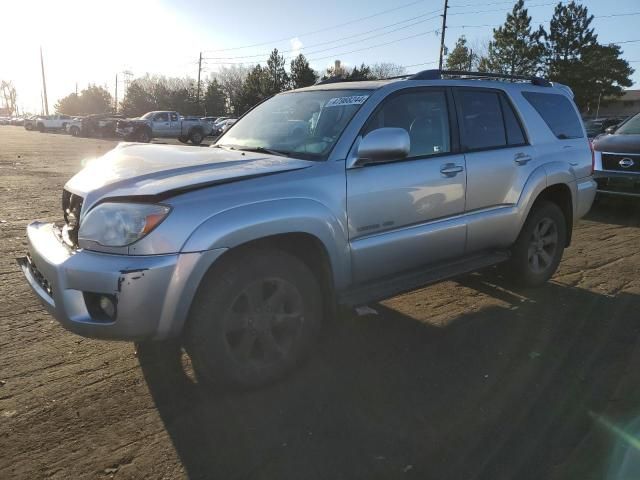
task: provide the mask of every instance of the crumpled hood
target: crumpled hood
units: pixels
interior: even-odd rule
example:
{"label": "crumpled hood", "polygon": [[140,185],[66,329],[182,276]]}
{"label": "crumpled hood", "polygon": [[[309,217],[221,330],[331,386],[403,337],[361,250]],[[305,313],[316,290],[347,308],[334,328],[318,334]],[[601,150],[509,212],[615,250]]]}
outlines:
{"label": "crumpled hood", "polygon": [[640,135],[628,134],[612,134],[610,135],[604,135],[596,138],[593,143],[594,149],[601,152],[620,153],[633,153],[640,154]]}
{"label": "crumpled hood", "polygon": [[183,146],[125,143],[121,143],[113,150],[101,157],[90,161],[85,168],[69,180],[65,187],[69,191],[84,198],[83,212],[87,211],[94,203],[105,197],[154,196],[175,193],[201,187],[310,167],[315,162],[303,160],[257,153],[230,151],[220,148],[202,148]]}

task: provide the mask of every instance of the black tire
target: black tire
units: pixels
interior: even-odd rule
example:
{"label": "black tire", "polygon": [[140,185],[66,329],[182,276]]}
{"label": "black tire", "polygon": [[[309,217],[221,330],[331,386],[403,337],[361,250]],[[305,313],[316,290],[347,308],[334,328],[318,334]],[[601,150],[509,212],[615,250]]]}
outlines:
{"label": "black tire", "polygon": [[567,226],[565,216],[558,205],[549,201],[539,201],[533,206],[516,242],[513,247],[511,260],[506,264],[504,270],[511,279],[522,287],[537,287],[542,285],[550,279],[557,269],[562,257],[567,238]]}
{"label": "black tire", "polygon": [[191,357],[194,370],[198,379],[214,386],[228,386],[244,389],[257,388],[282,378],[305,358],[322,321],[322,295],[315,277],[310,269],[297,258],[278,250],[256,249],[242,251],[243,255],[229,258],[206,275],[201,284],[191,309],[186,330],[186,349]]}
{"label": "black tire", "polygon": [[40,123],[37,125],[37,129],[40,133],[44,133],[45,129],[44,124]]}
{"label": "black tire", "polygon": [[70,132],[72,136],[76,137],[80,136],[80,131],[79,127],[75,126],[73,126],[70,128]]}
{"label": "black tire", "polygon": [[179,136],[178,139],[180,142],[185,144],[188,143],[189,140],[190,139],[184,136]]}
{"label": "black tire", "polygon": [[147,143],[151,142],[152,138],[152,134],[149,128],[142,128],[137,134],[137,141],[143,143]]}
{"label": "black tire", "polygon": [[201,129],[195,128],[190,132],[189,139],[193,145],[200,145],[204,139],[204,135]]}

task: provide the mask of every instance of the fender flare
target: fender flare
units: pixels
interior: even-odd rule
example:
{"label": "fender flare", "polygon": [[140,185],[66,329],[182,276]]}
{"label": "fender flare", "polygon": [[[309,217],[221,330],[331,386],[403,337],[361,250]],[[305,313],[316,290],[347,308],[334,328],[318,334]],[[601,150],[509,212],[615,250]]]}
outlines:
{"label": "fender flare", "polygon": [[323,245],[329,259],[334,285],[337,290],[347,285],[351,277],[351,269],[348,236],[346,229],[346,218],[342,223],[324,204],[307,198],[288,198],[271,200],[235,207],[219,213],[207,219],[196,228],[183,245],[181,252],[199,252],[217,249],[231,249],[255,240],[282,234],[304,233],[313,236]]}

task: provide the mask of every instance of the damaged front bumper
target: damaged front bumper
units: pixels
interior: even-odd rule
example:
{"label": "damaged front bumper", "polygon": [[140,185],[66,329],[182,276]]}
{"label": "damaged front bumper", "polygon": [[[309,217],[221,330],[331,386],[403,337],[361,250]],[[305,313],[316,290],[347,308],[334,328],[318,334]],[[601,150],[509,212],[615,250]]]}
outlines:
{"label": "damaged front bumper", "polygon": [[[192,299],[203,275],[224,249],[167,255],[136,256],[107,254],[83,250],[73,250],[62,241],[57,229],[53,224],[34,222],[27,227],[29,256],[18,260],[28,282],[47,310],[67,329],[83,336],[95,338],[130,340],[160,339],[178,335],[182,330]],[[112,308],[101,309],[103,298],[111,302]]]}

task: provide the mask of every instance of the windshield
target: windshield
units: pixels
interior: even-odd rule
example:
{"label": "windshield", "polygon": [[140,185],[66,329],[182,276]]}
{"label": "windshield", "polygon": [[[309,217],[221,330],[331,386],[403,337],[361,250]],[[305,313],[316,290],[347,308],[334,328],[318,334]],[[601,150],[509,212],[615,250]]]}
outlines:
{"label": "windshield", "polygon": [[154,112],[149,112],[140,117],[140,119],[149,119],[156,113]]}
{"label": "windshield", "polygon": [[356,112],[369,96],[369,90],[314,90],[316,91],[295,92],[278,95],[258,106],[231,127],[216,145],[243,150],[261,149],[301,158],[325,160],[344,129]]}
{"label": "windshield", "polygon": [[640,134],[640,114],[638,114],[623,124],[615,133],[618,134]]}

